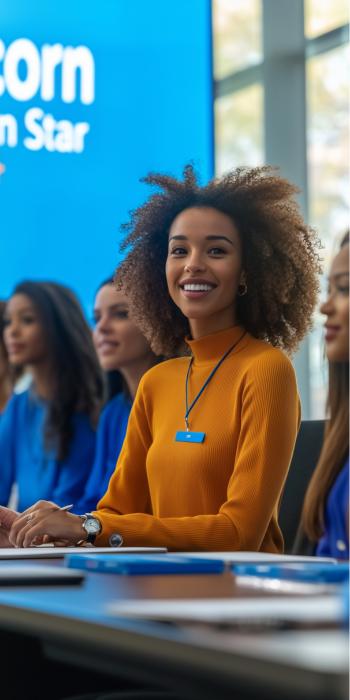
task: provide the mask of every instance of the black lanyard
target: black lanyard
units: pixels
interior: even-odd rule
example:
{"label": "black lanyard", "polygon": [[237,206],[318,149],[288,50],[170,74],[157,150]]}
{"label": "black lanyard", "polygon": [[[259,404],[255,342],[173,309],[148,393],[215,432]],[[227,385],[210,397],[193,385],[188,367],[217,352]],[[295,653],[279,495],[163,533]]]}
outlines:
{"label": "black lanyard", "polygon": [[204,383],[200,390],[195,397],[188,407],[188,383],[192,365],[193,363],[193,356],[191,357],[186,377],[185,390],[186,409],[185,418],[186,430],[189,431],[189,427],[188,420],[190,413],[208,385],[215,374],[221,365],[227,357],[234,349],[240,342],[246,334],[246,331],[244,331],[240,338],[227,350],[213,369]]}

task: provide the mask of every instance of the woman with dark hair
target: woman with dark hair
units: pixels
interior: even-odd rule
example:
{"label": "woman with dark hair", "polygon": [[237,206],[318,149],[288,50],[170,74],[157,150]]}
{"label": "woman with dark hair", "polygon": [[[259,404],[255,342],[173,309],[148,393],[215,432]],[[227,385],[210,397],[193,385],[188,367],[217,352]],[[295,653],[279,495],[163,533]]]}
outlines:
{"label": "woman with dark hair", "polygon": [[4,339],[10,363],[13,367],[29,367],[32,377],[32,384],[29,390],[12,397],[0,422],[0,503],[6,506],[13,483],[17,483],[19,500],[18,508],[21,512],[40,499],[53,499],[60,507],[74,502],[82,495],[93,461],[95,450],[95,430],[103,398],[103,379],[89,329],[75,295],[67,288],[57,283],[25,281],[16,286],[7,304],[4,319]]}
{"label": "woman with dark hair", "polygon": [[[318,463],[309,484],[305,498],[302,516],[302,530],[311,542],[312,549],[318,556],[328,556],[349,560],[349,374],[349,232],[341,242],[340,250],[333,260],[329,276],[328,297],[321,307],[321,312],[326,316],[325,331],[326,352],[329,365],[329,383],[327,404],[329,419],[326,423],[324,441]],[[299,532],[297,546],[301,547],[301,533]]]}
{"label": "woman with dark hair", "polygon": [[0,415],[2,414],[12,393],[12,388],[13,384],[11,376],[9,363],[6,348],[3,337],[4,325],[4,315],[6,307],[6,302],[1,300],[0,301]]}
{"label": "woman with dark hair", "polygon": [[91,515],[83,518],[40,504],[16,520],[9,533],[12,544],[28,546],[36,536],[62,537],[72,543],[82,540],[104,545],[113,537],[128,546],[162,545],[171,550],[247,550],[281,552],[284,542],[278,523],[278,506],[291,458],[300,419],[300,409],[294,371],[285,352],[293,352],[309,327],[317,295],[319,266],[316,234],[304,223],[294,198],[296,188],[267,168],[239,169],[200,188],[191,166],[187,166],[182,182],[168,176],[152,175],[145,180],[159,189],[133,214],[124,246],[130,250],[116,277],[128,300],[133,318],[139,324],[155,352],[167,355],[183,352],[190,356],[170,360],[151,369],[141,380],[131,412],[125,441],[107,492]]}
{"label": "woman with dark hair", "polygon": [[109,399],[100,416],[97,433],[95,460],[83,496],[75,505],[75,512],[84,513],[96,508],[98,502],[106,491],[124,440],[131,407],[142,375],[162,359],[154,354],[147,340],[130,317],[128,301],[122,291],[115,290],[112,277],[103,282],[97,292],[94,303],[94,327],[93,338],[100,365],[106,374],[109,391]]}

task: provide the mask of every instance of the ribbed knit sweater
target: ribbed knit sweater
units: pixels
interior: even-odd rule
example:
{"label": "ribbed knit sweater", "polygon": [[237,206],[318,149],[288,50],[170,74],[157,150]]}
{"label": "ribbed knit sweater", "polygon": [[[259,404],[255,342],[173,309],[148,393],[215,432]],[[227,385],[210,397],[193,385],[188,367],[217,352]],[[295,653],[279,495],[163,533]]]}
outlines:
{"label": "ribbed knit sweater", "polygon": [[[97,545],[107,545],[112,532],[122,534],[125,546],[165,546],[172,551],[217,550],[241,550],[279,552],[283,550],[283,540],[277,521],[279,501],[290,463],[300,419],[300,408],[293,366],[284,353],[247,333],[221,365],[190,414],[190,430],[205,432],[205,441],[199,444],[175,442],[177,430],[185,430],[185,380],[189,362],[188,356],[161,363],[148,371],[141,380],[130,416],[125,441],[107,491],[99,503],[95,514],[102,522],[102,532],[96,540]],[[244,331],[240,326],[235,327],[189,342],[194,359],[189,379],[189,403],[193,400],[217,362]]]}

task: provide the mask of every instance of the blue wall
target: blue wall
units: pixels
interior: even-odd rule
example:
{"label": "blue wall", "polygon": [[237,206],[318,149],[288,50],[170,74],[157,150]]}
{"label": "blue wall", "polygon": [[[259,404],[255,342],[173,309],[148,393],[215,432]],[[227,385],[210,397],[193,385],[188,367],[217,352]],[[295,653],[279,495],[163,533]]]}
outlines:
{"label": "blue wall", "polygon": [[[119,225],[128,219],[128,211],[142,202],[148,190],[138,179],[152,169],[180,175],[185,162],[194,161],[204,182],[213,175],[212,85],[210,0],[63,0],[53,3],[46,0],[12,0],[0,4],[0,173],[0,252],[1,258],[0,297],[8,296],[14,283],[23,278],[53,279],[67,283],[77,291],[86,308],[90,308],[94,291],[102,279],[110,274],[118,260]],[[86,47],[79,52],[70,50],[79,46]]]}

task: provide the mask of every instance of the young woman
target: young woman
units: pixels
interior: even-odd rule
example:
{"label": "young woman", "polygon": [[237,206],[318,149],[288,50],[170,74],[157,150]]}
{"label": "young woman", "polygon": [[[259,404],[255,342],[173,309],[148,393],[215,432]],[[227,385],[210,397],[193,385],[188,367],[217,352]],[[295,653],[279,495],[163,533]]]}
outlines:
{"label": "young woman", "polygon": [[[329,420],[327,421],[323,446],[317,466],[312,477],[305,497],[302,520],[302,529],[312,544],[312,549],[318,556],[328,556],[349,560],[349,233],[342,240],[340,251],[333,260],[329,276],[328,297],[321,307],[321,312],[326,316],[325,329],[326,352],[329,364],[329,377],[328,406]],[[301,540],[299,532],[298,542],[300,547]]]}
{"label": "young woman", "polygon": [[18,508],[21,512],[41,498],[51,499],[61,507],[75,502],[81,496],[93,463],[95,451],[95,429],[103,397],[103,379],[89,329],[77,299],[69,289],[55,283],[27,281],[17,285],[6,307],[4,338],[10,364],[14,367],[29,367],[33,380],[30,389],[12,397],[0,421],[0,503],[6,506],[13,483],[17,483],[19,500]]}
{"label": "young woman", "polygon": [[147,340],[135,324],[130,318],[128,302],[124,294],[116,289],[111,278],[102,284],[96,295],[94,306],[94,318],[95,324],[93,338],[100,365],[107,375],[110,391],[109,400],[100,416],[97,432],[95,461],[82,498],[75,505],[74,512],[83,513],[95,509],[98,502],[106,491],[124,440],[130,411],[140,379],[144,372],[162,359],[154,354]]}
{"label": "young woman", "polygon": [[39,504],[16,520],[10,531],[10,543],[28,547],[35,536],[63,537],[70,542],[93,541],[100,545],[118,541],[128,545],[163,545],[172,550],[256,550],[280,552],[284,544],[277,520],[278,506],[301,418],[294,370],[283,350],[293,351],[309,327],[317,296],[319,267],[316,236],[304,223],[293,197],[296,188],[266,168],[237,171],[199,188],[192,168],[187,166],[183,182],[166,176],[152,175],[146,180],[161,189],[134,213],[124,245],[131,249],[117,276],[128,299],[133,316],[150,341],[154,352],[167,355],[183,349],[192,356],[170,360],[150,370],[141,380],[132,410],[123,447],[109,487],[94,513],[83,518]]}

